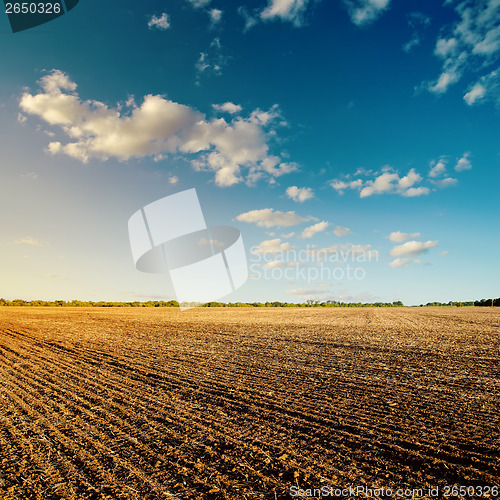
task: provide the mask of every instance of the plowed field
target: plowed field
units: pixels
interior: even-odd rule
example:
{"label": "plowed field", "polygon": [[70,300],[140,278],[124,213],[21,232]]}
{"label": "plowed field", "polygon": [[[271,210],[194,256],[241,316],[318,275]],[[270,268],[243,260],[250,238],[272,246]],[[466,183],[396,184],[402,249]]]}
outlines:
{"label": "plowed field", "polygon": [[[352,487],[424,489],[456,485],[481,486],[500,484],[500,320],[497,308],[304,308],[199,308],[183,312],[168,308],[7,308],[0,308],[0,499],[38,499],[115,498],[132,499],[284,499],[299,488]],[[429,497],[425,490],[403,498]]]}

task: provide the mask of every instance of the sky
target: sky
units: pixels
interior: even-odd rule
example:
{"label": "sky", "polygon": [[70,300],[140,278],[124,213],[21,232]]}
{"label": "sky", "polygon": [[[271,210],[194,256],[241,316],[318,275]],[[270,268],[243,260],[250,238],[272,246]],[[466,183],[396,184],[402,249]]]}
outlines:
{"label": "sky", "polygon": [[333,300],[363,302],[402,300],[407,306],[436,301],[481,299],[500,295],[498,197],[500,182],[500,2],[496,0],[191,0],[102,2],[83,0],[60,18],[28,30],[12,34],[6,13],[0,14],[0,203],[3,223],[0,235],[0,297],[11,299],[146,301],[176,298],[169,274],[139,272],[133,262],[127,221],[138,209],[167,196],[195,187],[208,226],[234,226],[242,233],[250,274],[244,286],[220,299],[227,302]]}

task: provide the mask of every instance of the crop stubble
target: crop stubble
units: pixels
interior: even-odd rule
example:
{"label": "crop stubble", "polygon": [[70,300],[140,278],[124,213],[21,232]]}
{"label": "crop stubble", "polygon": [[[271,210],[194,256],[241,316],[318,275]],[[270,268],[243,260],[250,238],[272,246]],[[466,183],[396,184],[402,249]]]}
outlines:
{"label": "crop stubble", "polygon": [[425,488],[438,485],[498,485],[500,476],[500,355],[499,314],[492,308],[281,308],[200,308],[182,312],[168,308],[0,308],[0,494],[5,499],[129,498],[134,499],[219,499],[288,498],[291,485],[303,488],[366,486],[373,488]]}

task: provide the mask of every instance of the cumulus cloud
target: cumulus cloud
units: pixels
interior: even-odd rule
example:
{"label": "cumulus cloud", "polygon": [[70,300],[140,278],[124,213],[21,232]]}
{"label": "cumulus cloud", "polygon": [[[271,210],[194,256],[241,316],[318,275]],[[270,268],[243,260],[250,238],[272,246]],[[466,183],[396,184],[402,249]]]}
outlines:
{"label": "cumulus cloud", "polygon": [[286,195],[293,200],[301,203],[305,201],[314,197],[314,191],[310,188],[299,188],[296,186],[291,186],[286,189]]}
{"label": "cumulus cloud", "polygon": [[214,104],[212,107],[217,111],[226,112],[230,114],[236,114],[242,111],[242,107],[231,102],[225,102],[227,103],[219,104]]}
{"label": "cumulus cloud", "polygon": [[168,179],[169,183],[172,184],[177,184],[179,182],[179,178],[176,176],[170,176]]}
{"label": "cumulus cloud", "polygon": [[446,164],[444,160],[445,159],[441,159],[436,163],[431,163],[431,168],[429,172],[429,177],[434,178],[438,177],[442,175],[446,172]]}
{"label": "cumulus cloud", "polygon": [[403,267],[404,266],[406,267],[410,259],[406,258],[397,258],[389,263],[388,265],[393,268]]}
{"label": "cumulus cloud", "polygon": [[363,180],[361,179],[356,179],[356,180],[348,182],[337,180],[335,180],[330,183],[331,187],[337,191],[338,193],[342,195],[346,189],[356,189],[361,188],[363,184]]}
{"label": "cumulus cloud", "polygon": [[287,227],[297,225],[311,219],[310,217],[302,217],[298,215],[293,211],[283,212],[268,208],[263,209],[253,210],[239,215],[235,218],[241,222],[255,223],[260,227]]}
{"label": "cumulus cloud", "polygon": [[220,22],[222,18],[223,13],[221,10],[214,8],[209,11],[210,20],[212,24],[212,26]]}
{"label": "cumulus cloud", "polygon": [[[414,241],[408,241],[400,245],[393,247],[390,252],[389,255],[397,258],[389,263],[389,267],[396,268],[406,266],[411,262],[419,263],[421,261],[417,258],[426,252],[430,249],[436,247],[438,243],[437,241],[431,241],[423,242],[412,240]],[[390,233],[394,235],[398,233]],[[404,233],[399,233],[403,235]]]}
{"label": "cumulus cloud", "polygon": [[484,97],[486,93],[486,90],[482,83],[478,82],[471,88],[471,90],[464,95],[464,99],[468,105],[472,105],[473,104]]}
{"label": "cumulus cloud", "polygon": [[344,3],[347,7],[350,16],[353,23],[359,26],[366,25],[378,19],[383,12],[389,7],[390,0],[344,0]]}
{"label": "cumulus cloud", "polygon": [[431,248],[437,247],[438,242],[430,240],[426,242],[414,241],[408,241],[400,245],[395,246],[390,252],[390,255],[394,257],[409,257],[407,258],[415,257],[425,252]]}
{"label": "cumulus cloud", "polygon": [[325,221],[322,221],[318,223],[308,227],[304,229],[301,235],[301,238],[304,239],[312,238],[316,233],[323,232],[329,225],[329,223]]}
{"label": "cumulus cloud", "polygon": [[334,229],[333,233],[337,236],[340,237],[350,234],[351,234],[351,230],[348,228],[337,225]]}
{"label": "cumulus cloud", "polygon": [[295,247],[288,242],[281,243],[280,237],[275,239],[262,241],[258,246],[252,249],[252,253],[257,254],[274,254],[286,252],[291,250]]}
{"label": "cumulus cloud", "polygon": [[153,29],[164,30],[168,29],[170,26],[170,22],[169,17],[166,13],[162,13],[161,16],[152,16],[149,21],[148,24],[149,29]]}
{"label": "cumulus cloud", "polygon": [[404,233],[400,231],[394,231],[396,232],[392,232],[389,236],[390,241],[398,243],[401,243],[408,240],[412,238],[416,238],[420,237],[420,233],[416,232],[417,233]]}
{"label": "cumulus cloud", "polygon": [[[345,175],[345,180],[337,179],[330,182],[331,187],[342,195],[346,189],[358,190],[362,199],[370,196],[388,194],[399,195],[407,198],[424,196],[429,194],[432,188],[445,188],[459,182],[451,177],[443,178],[446,173],[446,157],[443,156],[437,163],[433,160],[430,164],[430,169],[425,180],[414,168],[410,169],[406,175],[401,176],[399,172],[389,166],[385,166],[379,171],[375,172],[358,169],[354,175],[361,175],[366,178],[358,178],[354,180],[350,180],[350,175]],[[458,161],[455,170],[459,171],[471,168],[470,162],[468,158],[471,153],[467,152]]]}
{"label": "cumulus cloud", "polygon": [[422,177],[416,173],[414,169],[411,169],[406,176],[400,178],[398,173],[394,172],[385,172],[379,175],[373,180],[366,181],[364,186],[360,193],[360,197],[363,198],[377,194],[392,193],[410,197],[424,195],[429,193],[429,188],[421,187],[416,188],[412,186],[422,180]]}
{"label": "cumulus cloud", "polygon": [[[443,32],[436,42],[434,54],[442,60],[442,67],[440,75],[435,82],[431,82],[427,86],[430,91],[438,94],[446,92],[450,87],[461,79],[469,68],[485,67],[497,57],[500,52],[500,2],[496,0],[479,0],[475,2],[465,1],[455,2],[455,9],[458,19],[447,31]],[[486,90],[483,84],[479,82],[463,97],[469,105],[484,97]]]}
{"label": "cumulus cloud", "polygon": [[313,0],[269,0],[268,6],[260,13],[260,18],[265,21],[280,19],[280,20],[289,22],[298,27],[302,25],[304,21],[304,15],[309,4],[313,3]]}
{"label": "cumulus cloud", "polygon": [[470,170],[472,167],[471,163],[469,159],[470,153],[465,153],[458,161],[456,165],[455,166],[455,170],[459,172],[462,171],[466,170]]}
{"label": "cumulus cloud", "polygon": [[146,95],[141,105],[136,105],[133,99],[113,108],[99,101],[81,99],[76,91],[76,84],[63,72],[55,70],[40,80],[41,91],[34,95],[27,91],[21,96],[20,107],[26,113],[37,116],[50,125],[59,126],[70,140],[65,144],[57,140],[48,144],[47,151],[52,154],[65,154],[85,163],[95,158],[102,160],[114,157],[121,161],[148,156],[160,159],[169,154],[180,153],[196,156],[191,163],[195,169],[215,172],[215,183],[220,186],[228,186],[245,180],[241,169],[248,169],[248,175],[260,177],[269,176],[273,178],[297,169],[293,162],[282,162],[279,157],[269,154],[268,140],[275,132],[269,129],[280,112],[275,105],[270,111],[255,110],[246,118],[238,116],[229,122],[222,118],[209,119],[193,108],[180,104],[158,95]]}

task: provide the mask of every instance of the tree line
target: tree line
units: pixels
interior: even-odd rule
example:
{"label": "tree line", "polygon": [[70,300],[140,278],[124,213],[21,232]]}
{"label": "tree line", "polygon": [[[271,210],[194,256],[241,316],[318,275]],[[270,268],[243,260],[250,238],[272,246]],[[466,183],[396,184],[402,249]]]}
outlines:
{"label": "tree line", "polygon": [[[0,298],[0,306],[27,306],[50,307],[179,307],[180,304],[175,300],[163,301],[147,301],[143,302],[139,301],[127,302],[105,301],[87,301],[73,300],[69,301],[61,300],[50,301],[40,300],[27,300],[19,299],[9,300]],[[275,301],[273,302],[253,302],[249,303],[241,302],[230,303],[218,302],[209,302],[204,304],[192,303],[183,303],[182,305],[186,307],[192,306],[207,307],[404,307],[403,301],[362,303],[360,302],[345,302],[333,300],[322,301],[312,300],[307,300],[306,302],[300,303],[292,303]],[[426,304],[421,304],[420,307],[453,306],[459,307],[476,306],[500,306],[500,298],[485,299],[470,301],[449,301],[448,303],[436,302],[429,302]]]}

